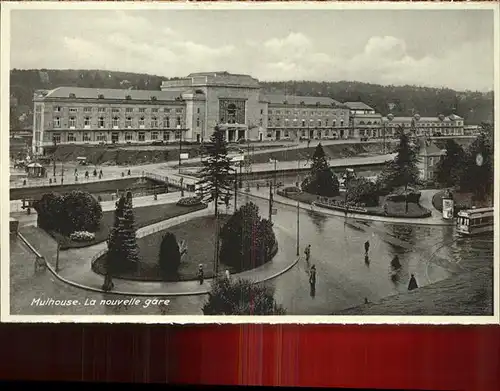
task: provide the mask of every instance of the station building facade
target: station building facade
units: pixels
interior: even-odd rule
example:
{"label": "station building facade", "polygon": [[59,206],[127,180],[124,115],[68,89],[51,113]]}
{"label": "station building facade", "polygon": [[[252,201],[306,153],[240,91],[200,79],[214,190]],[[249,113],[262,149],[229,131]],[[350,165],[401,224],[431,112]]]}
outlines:
{"label": "station building facade", "polygon": [[[33,154],[43,154],[45,147],[62,144],[149,144],[161,141],[165,143],[178,141],[201,142],[209,139],[216,125],[223,130],[228,141],[250,140],[257,141],[373,137],[382,137],[382,133],[388,129],[389,135],[401,123],[408,123],[398,118],[383,117],[373,109],[361,102],[350,102],[342,103],[327,97],[263,94],[258,80],[248,75],[232,74],[225,72],[208,72],[204,73],[193,73],[184,78],[164,81],[159,90],[140,90],[61,87],[51,90],[39,90],[34,93]],[[447,117],[440,122],[457,124],[450,130],[458,127],[459,118]]]}

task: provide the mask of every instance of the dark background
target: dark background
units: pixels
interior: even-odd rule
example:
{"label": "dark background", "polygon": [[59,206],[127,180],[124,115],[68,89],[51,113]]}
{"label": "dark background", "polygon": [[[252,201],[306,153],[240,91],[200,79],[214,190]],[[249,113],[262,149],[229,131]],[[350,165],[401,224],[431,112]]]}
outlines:
{"label": "dark background", "polygon": [[445,390],[500,390],[500,326],[393,326],[253,325],[211,326],[67,325],[4,325],[0,327],[0,375],[1,379],[34,380],[68,380],[210,384],[355,387],[367,387]]}

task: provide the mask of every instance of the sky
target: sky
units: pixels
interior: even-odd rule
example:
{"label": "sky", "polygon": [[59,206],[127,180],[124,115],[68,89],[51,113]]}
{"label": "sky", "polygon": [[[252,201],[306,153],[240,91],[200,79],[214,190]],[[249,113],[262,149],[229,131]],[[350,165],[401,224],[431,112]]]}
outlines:
{"label": "sky", "polygon": [[302,80],[325,81],[356,81],[388,85],[416,85],[434,87],[446,87],[458,90],[489,91],[494,87],[493,12],[489,10],[261,10],[164,10],[13,10],[11,14],[11,68],[26,69],[40,68],[59,69],[99,69],[152,74],[167,77],[185,76],[193,72],[222,71],[249,74],[263,81]]}

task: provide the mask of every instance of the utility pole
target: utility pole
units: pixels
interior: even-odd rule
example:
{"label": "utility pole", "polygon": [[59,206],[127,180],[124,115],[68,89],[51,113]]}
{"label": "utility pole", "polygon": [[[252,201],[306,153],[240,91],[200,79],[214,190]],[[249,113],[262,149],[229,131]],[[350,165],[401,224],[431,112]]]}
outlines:
{"label": "utility pole", "polygon": [[56,257],[56,262],[55,271],[58,272],[59,270],[59,262],[60,246],[60,240],[57,240],[57,244]]}
{"label": "utility pole", "polygon": [[235,173],[234,190],[234,212],[238,211],[237,210],[237,202],[238,184],[238,175],[236,170],[235,169]]}
{"label": "utility pole", "polygon": [[[296,254],[298,257],[300,252],[299,247],[300,247],[299,242],[299,235],[300,215],[300,209],[299,200],[297,200],[296,211]],[[299,154],[297,164],[298,162],[297,169],[297,183],[298,185],[300,181],[299,177],[300,163],[300,156]]]}
{"label": "utility pole", "polygon": [[182,143],[182,132],[179,127],[178,131],[179,133],[179,152],[178,171],[180,175],[181,169],[181,161]]}
{"label": "utility pole", "polygon": [[269,196],[269,220],[272,224],[272,218],[273,200],[273,188],[272,181],[270,181],[269,186],[270,191]]}

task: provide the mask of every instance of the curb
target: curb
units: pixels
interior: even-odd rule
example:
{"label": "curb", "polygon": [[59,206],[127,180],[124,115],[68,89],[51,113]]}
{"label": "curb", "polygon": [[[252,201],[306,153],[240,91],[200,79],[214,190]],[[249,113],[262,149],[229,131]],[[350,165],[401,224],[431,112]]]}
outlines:
{"label": "curb", "polygon": [[[432,223],[416,222],[412,219],[403,222],[399,221],[394,222],[394,221],[384,219],[380,219],[375,215],[370,215],[365,216],[361,215],[355,215],[353,218],[352,213],[350,218],[358,220],[369,221],[376,221],[395,224],[407,224],[411,225],[432,226],[453,226],[453,224],[442,222],[444,223]],[[265,200],[270,200],[268,198],[260,195],[252,194],[254,193],[239,192],[240,194],[249,196]],[[318,209],[314,209],[315,212],[321,213],[328,216],[342,217],[344,216],[343,212],[341,216],[341,214],[326,213],[326,212]],[[296,205],[292,205],[288,203],[273,198],[273,203],[276,203],[292,207],[296,207]],[[310,208],[306,207],[304,203],[299,201],[300,208],[306,210],[310,210]],[[372,218],[367,218],[369,216]]]}
{"label": "curb", "polygon": [[[106,291],[100,288],[91,287],[86,285],[80,284],[63,277],[58,273],[55,270],[49,262],[45,259],[45,263],[50,272],[60,281],[74,287],[88,291],[99,293],[112,294],[126,296],[153,297],[169,297],[192,296],[196,296],[209,294],[210,289],[206,289],[192,292],[160,292],[156,293],[144,292],[116,291]],[[253,280],[250,278],[243,278],[250,280],[254,284],[266,282],[275,278],[285,273],[295,266],[299,261],[301,257],[297,257],[294,262],[293,262],[282,270],[260,280]],[[18,234],[21,239],[37,256],[42,257],[42,256],[29,242],[22,234],[18,233]],[[214,279],[206,279],[207,285],[212,283]],[[234,274],[232,277],[237,279],[239,274]]]}

